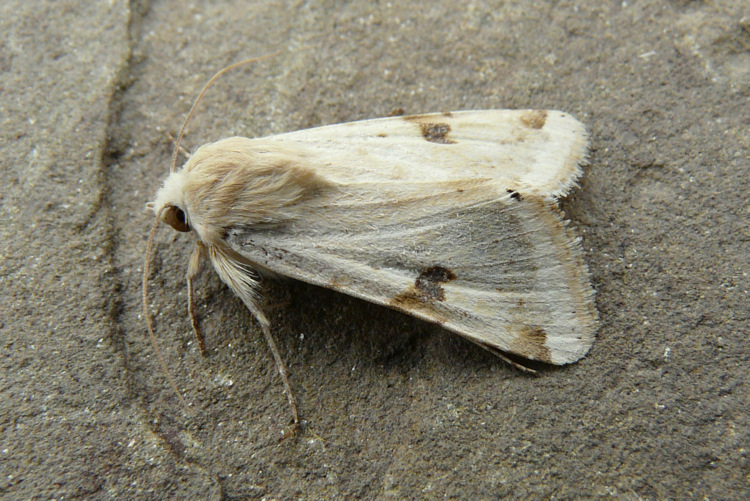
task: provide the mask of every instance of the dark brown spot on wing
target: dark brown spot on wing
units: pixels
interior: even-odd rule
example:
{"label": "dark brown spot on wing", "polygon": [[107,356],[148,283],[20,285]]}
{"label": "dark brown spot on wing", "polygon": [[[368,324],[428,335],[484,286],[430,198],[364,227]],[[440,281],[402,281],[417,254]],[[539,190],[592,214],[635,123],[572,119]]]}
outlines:
{"label": "dark brown spot on wing", "polygon": [[[420,133],[425,140],[439,144],[454,144],[457,142],[447,136],[451,131],[451,127],[448,123],[436,121],[440,119],[434,115],[411,115],[402,118],[406,121],[412,122],[419,126]],[[449,118],[452,114],[444,112],[443,116]]]}
{"label": "dark brown spot on wing", "polygon": [[451,127],[446,123],[419,123],[420,131],[423,137],[428,141],[440,144],[455,144],[455,141],[447,137],[448,133],[451,131]]}
{"label": "dark brown spot on wing", "polygon": [[425,303],[418,290],[413,285],[403,292],[393,297],[389,303],[390,306],[397,309],[408,312],[415,310],[421,310],[430,305]]}
{"label": "dark brown spot on wing", "polygon": [[541,129],[545,125],[547,117],[547,111],[543,110],[533,110],[525,113],[520,119],[523,125],[530,128],[537,129]]}
{"label": "dark brown spot on wing", "polygon": [[455,273],[448,269],[440,266],[433,266],[423,270],[415,282],[416,289],[420,291],[424,299],[430,301],[434,300],[441,301],[445,299],[444,291],[441,284],[457,279]]}
{"label": "dark brown spot on wing", "polygon": [[414,284],[404,291],[393,298],[391,302],[392,306],[409,310],[409,309],[422,308],[430,303],[443,301],[445,298],[445,292],[441,284],[454,280],[457,278],[454,272],[447,268],[437,265],[422,269]]}
{"label": "dark brown spot on wing", "polygon": [[521,194],[517,191],[510,189],[506,189],[507,190],[505,191],[509,193],[511,198],[518,201],[524,200]]}

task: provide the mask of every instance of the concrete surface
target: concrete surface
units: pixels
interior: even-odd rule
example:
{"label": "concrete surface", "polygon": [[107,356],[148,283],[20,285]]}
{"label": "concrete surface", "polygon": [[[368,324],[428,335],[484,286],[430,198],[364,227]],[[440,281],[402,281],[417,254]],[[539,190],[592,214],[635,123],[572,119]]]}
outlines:
{"label": "concrete surface", "polygon": [[[750,242],[750,11],[745,1],[412,2],[326,1],[7,1],[0,6],[1,315],[3,350],[0,391],[0,496],[7,499],[158,499],[491,498],[745,499],[750,495],[748,459],[748,362]],[[146,337],[139,304],[140,272],[151,216],[143,209],[167,174],[174,135],[199,88],[214,71],[231,62],[280,50],[276,58],[227,74],[206,96],[183,142],[187,149],[233,134],[255,136],[385,115],[399,107],[408,113],[489,108],[548,108],[569,111],[589,126],[592,161],[580,186],[563,205],[582,237],[602,319],[597,341],[587,358],[574,366],[541,369],[541,377],[528,377],[470,343],[423,322],[325,290],[292,282],[271,285],[265,297],[306,425],[300,437],[278,441],[291,416],[268,349],[250,315],[207,268],[199,280],[198,306],[211,354],[201,358],[185,314],[184,277],[191,240],[164,227],[159,231],[152,295],[162,351],[195,415],[187,415],[165,380]]]}

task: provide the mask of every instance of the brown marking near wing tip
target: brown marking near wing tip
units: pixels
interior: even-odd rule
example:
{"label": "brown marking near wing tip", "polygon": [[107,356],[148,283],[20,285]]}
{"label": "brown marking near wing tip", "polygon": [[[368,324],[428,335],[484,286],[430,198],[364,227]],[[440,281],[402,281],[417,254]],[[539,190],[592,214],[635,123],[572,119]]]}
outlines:
{"label": "brown marking near wing tip", "polygon": [[518,337],[512,342],[512,352],[516,353],[527,358],[548,363],[552,362],[550,352],[547,346],[547,332],[540,326],[533,325],[529,326],[523,326],[517,330]]}
{"label": "brown marking near wing tip", "polygon": [[377,137],[383,138],[387,137],[387,134],[383,133],[379,133],[378,132]]}
{"label": "brown marking near wing tip", "polygon": [[569,294],[575,307],[573,312],[581,328],[580,337],[589,341],[589,347],[592,342],[598,321],[598,315],[593,298],[594,294],[588,276],[588,268],[579,249],[574,243],[573,235],[567,231],[562,213],[555,202],[534,198],[530,200],[541,208],[535,212],[550,229],[547,233],[551,238],[558,255],[558,261],[564,264],[564,268]]}
{"label": "brown marking near wing tip", "polygon": [[446,118],[451,118],[453,117],[453,113],[451,112],[443,112],[443,116],[448,117]]}
{"label": "brown marking near wing tip", "polygon": [[443,301],[445,298],[445,292],[441,284],[449,282],[458,278],[453,271],[447,268],[437,265],[422,269],[414,284],[403,292],[395,296],[391,301],[391,306],[406,310],[417,309],[423,309],[430,306],[430,303]]}
{"label": "brown marking near wing tip", "polygon": [[535,129],[539,129],[543,128],[546,122],[547,116],[547,111],[543,110],[532,110],[527,112],[520,117],[521,123],[527,127]]}

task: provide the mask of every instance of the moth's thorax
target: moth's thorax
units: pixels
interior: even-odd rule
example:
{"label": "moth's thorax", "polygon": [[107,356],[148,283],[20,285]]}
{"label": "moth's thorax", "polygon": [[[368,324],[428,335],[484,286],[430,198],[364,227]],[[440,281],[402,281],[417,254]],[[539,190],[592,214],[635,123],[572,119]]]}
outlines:
{"label": "moth's thorax", "polygon": [[203,242],[209,245],[218,244],[226,230],[233,227],[276,224],[292,219],[301,208],[300,202],[314,196],[332,185],[306,164],[301,152],[262,141],[239,137],[234,137],[201,146],[180,170],[170,174],[159,191],[153,205],[157,211],[162,207],[174,206],[182,210],[191,229],[195,230]]}

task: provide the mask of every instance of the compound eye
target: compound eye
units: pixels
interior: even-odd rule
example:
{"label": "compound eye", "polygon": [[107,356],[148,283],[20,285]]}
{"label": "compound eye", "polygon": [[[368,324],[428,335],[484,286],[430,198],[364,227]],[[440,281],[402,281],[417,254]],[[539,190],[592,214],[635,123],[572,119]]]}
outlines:
{"label": "compound eye", "polygon": [[168,206],[165,211],[163,217],[164,222],[166,223],[176,230],[182,232],[187,232],[191,230],[190,226],[189,226],[185,212],[177,206]]}

